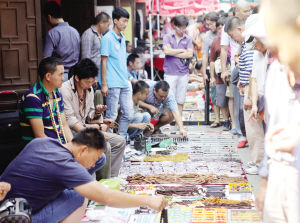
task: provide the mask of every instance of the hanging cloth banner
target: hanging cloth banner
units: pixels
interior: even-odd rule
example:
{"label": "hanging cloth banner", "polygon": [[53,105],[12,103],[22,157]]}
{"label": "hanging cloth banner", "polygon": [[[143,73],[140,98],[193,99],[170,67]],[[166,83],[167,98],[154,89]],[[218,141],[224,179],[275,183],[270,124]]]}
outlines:
{"label": "hanging cloth banner", "polygon": [[[200,14],[205,11],[214,11],[219,10],[219,1],[217,0],[189,0],[185,1],[179,0],[159,0],[159,14],[163,16],[185,15],[193,15]],[[152,0],[151,3],[152,7],[152,14],[156,14],[157,13],[156,0]],[[144,2],[146,5],[146,15],[148,15],[148,11],[149,9],[147,0],[136,0],[136,2]]]}

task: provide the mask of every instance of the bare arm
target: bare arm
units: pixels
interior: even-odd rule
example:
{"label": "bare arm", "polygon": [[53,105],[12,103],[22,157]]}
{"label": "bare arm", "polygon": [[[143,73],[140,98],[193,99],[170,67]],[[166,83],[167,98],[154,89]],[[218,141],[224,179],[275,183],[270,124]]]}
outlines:
{"label": "bare arm", "polygon": [[248,120],[250,120],[252,117],[254,120],[258,120],[258,113],[257,115],[258,110],[257,103],[258,99],[258,95],[257,82],[255,78],[252,78],[252,80],[250,84],[251,84],[252,94],[252,106],[250,115]]}
{"label": "bare arm", "polygon": [[227,58],[228,46],[221,45],[220,60],[221,58],[221,68],[222,72],[221,77],[225,83],[225,78],[229,75],[226,64],[227,62]]}
{"label": "bare arm", "polygon": [[172,56],[176,56],[177,58],[177,55],[185,52],[185,49],[175,49],[171,48],[171,47],[169,44],[163,47],[165,55]]}
{"label": "bare arm", "polygon": [[206,74],[206,70],[208,65],[208,56],[207,54],[203,54],[202,65],[202,72],[204,79],[204,84],[206,84],[206,81],[208,78]]}
{"label": "bare arm", "polygon": [[11,189],[11,185],[8,183],[4,182],[0,182],[0,201],[4,199],[6,195],[10,190]]}
{"label": "bare arm", "polygon": [[144,130],[149,126],[149,123],[131,123],[132,124],[129,124],[128,128],[131,129],[129,128],[134,128]]}
{"label": "bare arm", "polygon": [[79,123],[75,123],[77,124],[73,125],[71,129],[76,132],[78,132],[86,127],[84,127],[84,126]]}
{"label": "bare arm", "polygon": [[214,77],[215,67],[215,62],[210,62],[210,80],[211,86],[215,86],[216,84],[215,75]]}
{"label": "bare arm", "polygon": [[193,56],[193,49],[186,49],[185,52],[178,54],[176,57],[184,59],[188,58],[192,58]]}
{"label": "bare arm", "polygon": [[187,135],[187,132],[185,131],[184,126],[182,120],[182,118],[180,114],[178,109],[174,111],[172,111],[172,113],[174,117],[175,121],[179,127],[180,131],[180,134],[184,137],[188,136]]}
{"label": "bare arm", "polygon": [[102,84],[101,91],[104,97],[106,97],[108,94],[108,89],[106,80],[107,72],[107,63],[108,57],[106,56],[101,56],[101,78]]}
{"label": "bare arm", "polygon": [[142,108],[144,108],[150,111],[151,114],[157,114],[159,113],[158,109],[154,106],[146,103],[142,101],[140,101],[139,106]]}
{"label": "bare arm", "polygon": [[66,119],[65,113],[61,113],[61,118],[63,127],[65,134],[65,135],[67,142],[71,142],[72,138],[73,140],[73,135],[67,122]]}
{"label": "bare arm", "polygon": [[43,120],[41,119],[35,119],[31,118],[33,119],[29,119],[29,122],[32,128],[33,134],[35,138],[40,138],[47,137],[44,132],[44,127]]}
{"label": "bare arm", "polygon": [[155,210],[159,211],[163,209],[167,204],[167,200],[162,197],[154,196],[133,195],[118,191],[112,190],[106,188],[97,181],[92,182],[78,186],[74,188],[78,193],[87,198],[95,201],[103,203],[105,205],[118,208],[126,208],[135,207],[146,206]]}

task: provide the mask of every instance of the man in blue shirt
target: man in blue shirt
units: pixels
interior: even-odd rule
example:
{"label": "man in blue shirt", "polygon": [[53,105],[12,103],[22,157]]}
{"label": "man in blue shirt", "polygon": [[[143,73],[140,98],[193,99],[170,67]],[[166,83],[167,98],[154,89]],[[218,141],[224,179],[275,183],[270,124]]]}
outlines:
{"label": "man in blue shirt", "polygon": [[127,64],[128,78],[129,80],[132,84],[133,85],[139,80],[138,73],[137,74],[140,64],[140,59],[138,55],[136,54],[130,54],[127,58]]}
{"label": "man in blue shirt", "polygon": [[129,86],[126,62],[126,49],[125,38],[121,31],[124,31],[128,23],[129,17],[129,13],[124,9],[120,7],[116,7],[112,14],[114,26],[101,40],[101,78],[99,78],[101,81],[101,91],[106,100],[107,107],[106,116],[107,119],[116,120],[118,113],[118,106],[120,103],[122,114],[120,122],[120,135],[126,137],[127,135],[128,126],[132,118],[133,114],[131,107],[132,107],[132,100],[131,89]]}
{"label": "man in blue shirt", "polygon": [[54,1],[50,1],[46,3],[45,9],[45,13],[48,22],[53,28],[49,30],[46,36],[44,49],[43,54],[44,57],[49,57],[54,56],[60,58],[64,66],[64,72],[65,81],[68,80],[68,72],[71,67],[77,63],[79,59],[80,49],[80,36],[77,30],[69,25],[68,23],[63,20],[62,16],[61,7]]}
{"label": "man in blue shirt", "polygon": [[7,194],[6,198],[23,197],[28,201],[32,208],[32,222],[35,223],[79,222],[84,214],[88,199],[103,203],[108,206],[124,208],[129,207],[147,206],[158,211],[162,210],[168,203],[163,197],[134,195],[128,194],[118,191],[109,190],[101,184],[93,179],[91,175],[99,167],[96,162],[102,155],[105,149],[105,139],[103,133],[94,128],[85,128],[75,135],[71,142],[63,145],[51,138],[40,138],[32,140],[13,161],[6,169],[1,177],[1,181],[11,184],[11,189]]}
{"label": "man in blue shirt", "polygon": [[153,116],[157,115],[159,118],[158,122],[155,124],[154,129],[155,129],[154,133],[161,133],[160,128],[161,127],[167,124],[169,124],[175,119],[176,124],[179,126],[180,133],[183,137],[187,137],[187,133],[183,126],[182,117],[179,112],[177,104],[175,97],[170,90],[170,86],[167,81],[162,81],[156,82],[150,81],[146,83],[150,86],[149,93],[145,102],[140,101],[140,107],[147,109]]}

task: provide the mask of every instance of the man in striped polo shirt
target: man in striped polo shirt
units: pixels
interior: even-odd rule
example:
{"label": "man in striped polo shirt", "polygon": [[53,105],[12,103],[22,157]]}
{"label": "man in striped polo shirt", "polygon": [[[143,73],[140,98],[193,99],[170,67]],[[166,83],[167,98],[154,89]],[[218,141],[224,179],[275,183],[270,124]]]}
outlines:
{"label": "man in striped polo shirt", "polygon": [[34,138],[43,137],[50,137],[56,139],[63,144],[70,142],[73,137],[72,133],[67,123],[64,111],[64,104],[61,95],[57,88],[61,87],[64,80],[64,67],[59,59],[52,57],[44,58],[39,65],[38,72],[40,79],[36,84],[25,93],[21,100],[20,117],[20,124],[22,128],[22,138],[25,145]]}

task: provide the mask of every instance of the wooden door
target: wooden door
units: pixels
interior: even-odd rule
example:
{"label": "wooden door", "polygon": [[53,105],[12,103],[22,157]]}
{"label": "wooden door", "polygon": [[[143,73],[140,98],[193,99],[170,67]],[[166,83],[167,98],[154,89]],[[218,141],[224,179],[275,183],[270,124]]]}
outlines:
{"label": "wooden door", "polygon": [[76,28],[80,34],[81,35],[88,28],[92,25],[93,20],[95,16],[94,5],[94,0],[62,0],[63,16],[64,20],[69,23],[72,27]]}
{"label": "wooden door", "polygon": [[40,0],[0,0],[0,90],[16,90],[22,94],[36,82],[38,76],[37,72],[38,64],[42,56],[41,25],[41,15]]}

